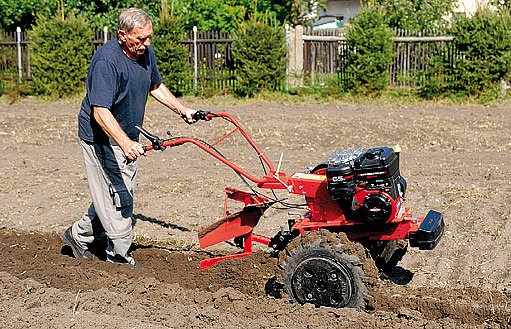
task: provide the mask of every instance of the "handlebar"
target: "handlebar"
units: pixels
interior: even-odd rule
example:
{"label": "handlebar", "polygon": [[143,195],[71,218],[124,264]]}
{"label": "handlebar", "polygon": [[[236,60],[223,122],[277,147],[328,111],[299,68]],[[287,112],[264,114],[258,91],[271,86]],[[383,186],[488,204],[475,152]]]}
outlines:
{"label": "handlebar", "polygon": [[[213,143],[209,144],[202,141],[196,138],[186,137],[171,137],[167,139],[163,139],[156,136],[141,127],[136,127],[142,134],[145,137],[150,141],[152,145],[144,146],[144,151],[155,150],[163,150],[168,147],[172,147],[182,145],[186,143],[190,143],[195,145],[230,167],[234,170],[258,184],[263,184],[269,181],[269,177],[258,178],[251,175],[227,159],[212,147],[216,145],[238,130],[240,133],[255,151],[260,159],[266,164],[270,173],[275,173],[274,166],[264,153],[243,128],[239,122],[231,115],[225,112],[215,113],[200,110],[193,114],[193,119],[198,121],[199,120],[208,121],[214,118],[221,118],[229,122],[235,126],[235,128]],[[170,135],[170,131],[166,133]]]}
{"label": "handlebar", "polygon": [[[144,152],[151,150],[165,150],[167,146],[162,145],[165,141],[165,140],[151,133],[138,125],[134,127],[139,130],[141,134],[145,137],[151,142],[151,146],[143,146]],[[194,113],[192,117],[195,122],[201,120],[205,121],[209,121],[215,116],[212,112],[199,110]],[[171,136],[170,131],[167,131],[167,135]],[[185,116],[182,118],[186,120]]]}

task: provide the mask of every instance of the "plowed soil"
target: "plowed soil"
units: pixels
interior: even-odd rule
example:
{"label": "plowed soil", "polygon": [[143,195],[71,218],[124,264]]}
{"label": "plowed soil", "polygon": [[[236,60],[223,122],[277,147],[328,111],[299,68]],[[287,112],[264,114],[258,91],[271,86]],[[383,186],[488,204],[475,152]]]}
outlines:
{"label": "plowed soil", "polygon": [[[0,328],[372,328],[503,328],[511,326],[511,207],[509,199],[511,192],[511,103],[486,106],[445,106],[441,105],[397,106],[388,105],[249,103],[225,106],[206,106],[207,110],[233,113],[276,166],[283,152],[281,171],[289,175],[320,163],[335,149],[401,145],[401,172],[408,182],[407,205],[416,216],[424,216],[430,208],[441,211],[446,219],[446,232],[439,246],[433,251],[409,250],[395,271],[376,285],[374,310],[366,312],[291,304],[282,292],[277,261],[265,247],[256,246],[254,256],[221,262],[203,272],[198,269],[201,259],[238,252],[232,244],[225,243],[203,250],[198,247],[197,231],[222,216],[225,186],[249,190],[233,171],[193,145],[186,145],[148,154],[141,159],[135,207],[137,223],[133,255],[143,269],[103,262],[100,247],[91,261],[80,261],[71,257],[58,236],[87,209],[89,197],[76,131],[77,103],[39,103],[32,99],[13,104],[0,102],[0,274]],[[230,129],[224,120],[215,120],[188,125],[164,108],[150,102],[144,127],[161,136],[169,129],[174,136],[194,136],[213,143]],[[263,176],[257,155],[235,134],[217,145],[220,151],[256,177]],[[266,212],[255,232],[272,237],[303,209],[282,210],[275,207]],[[289,203],[301,204],[304,200],[278,192]],[[233,200],[228,208],[240,209]]]}

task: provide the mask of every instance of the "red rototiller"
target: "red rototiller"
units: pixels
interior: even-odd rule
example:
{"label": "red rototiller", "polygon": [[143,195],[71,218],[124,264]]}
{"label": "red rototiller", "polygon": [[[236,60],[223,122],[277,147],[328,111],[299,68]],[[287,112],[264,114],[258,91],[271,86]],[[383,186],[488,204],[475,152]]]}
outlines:
{"label": "red rototiller", "polygon": [[[171,136],[164,140],[139,127],[140,132],[153,143],[145,150],[160,150],[189,143],[197,146],[231,168],[243,178],[252,181],[259,189],[284,190],[292,194],[302,195],[306,202],[301,206],[306,213],[298,219],[288,220],[288,229],[282,229],[270,238],[253,232],[265,210],[277,202],[286,207],[296,206],[258,192],[254,187],[250,194],[230,187],[225,189],[226,195],[223,218],[201,230],[198,235],[201,249],[231,240],[244,251],[240,253],[203,260],[199,268],[205,269],[222,260],[252,255],[252,245],[255,241],[271,248],[277,253],[285,254],[284,286],[291,300],[300,303],[311,303],[319,306],[363,308],[370,294],[366,286],[368,279],[362,265],[367,260],[346,247],[347,243],[364,247],[367,257],[372,258],[380,273],[389,273],[403,257],[409,245],[424,250],[430,250],[436,247],[444,231],[444,221],[441,213],[431,209],[425,217],[414,217],[403,204],[406,188],[406,182],[399,172],[399,149],[385,147],[336,150],[323,162],[303,173],[298,172],[288,176],[280,171],[280,161],[277,169],[233,116],[227,113],[215,113],[199,111],[194,115],[194,120],[209,120],[223,118],[235,127],[214,143],[208,143],[196,138]],[[261,177],[253,176],[225,157],[215,147],[236,132],[240,133],[255,151],[260,159],[266,174]],[[244,203],[243,210],[230,214],[226,211],[228,198]],[[316,237],[310,235],[316,233]]]}

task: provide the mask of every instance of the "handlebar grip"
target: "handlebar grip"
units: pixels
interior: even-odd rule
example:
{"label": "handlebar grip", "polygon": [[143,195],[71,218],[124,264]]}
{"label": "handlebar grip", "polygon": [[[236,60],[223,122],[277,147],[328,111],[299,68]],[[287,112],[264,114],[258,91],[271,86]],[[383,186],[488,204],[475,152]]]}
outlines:
{"label": "handlebar grip", "polygon": [[195,121],[201,120],[208,121],[212,119],[207,116],[212,112],[207,111],[200,110],[196,111],[192,117]]}

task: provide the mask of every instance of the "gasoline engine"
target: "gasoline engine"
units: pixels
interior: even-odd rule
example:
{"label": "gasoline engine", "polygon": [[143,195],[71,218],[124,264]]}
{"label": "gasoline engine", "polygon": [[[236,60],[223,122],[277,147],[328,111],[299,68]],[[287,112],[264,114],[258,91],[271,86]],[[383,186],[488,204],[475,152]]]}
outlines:
{"label": "gasoline engine", "polygon": [[329,194],[335,199],[345,215],[346,220],[376,224],[382,224],[392,221],[400,211],[406,188],[406,180],[400,175],[399,166],[399,153],[392,148],[386,147],[370,148],[366,151],[360,148],[354,149],[338,150],[331,154],[325,163]]}

